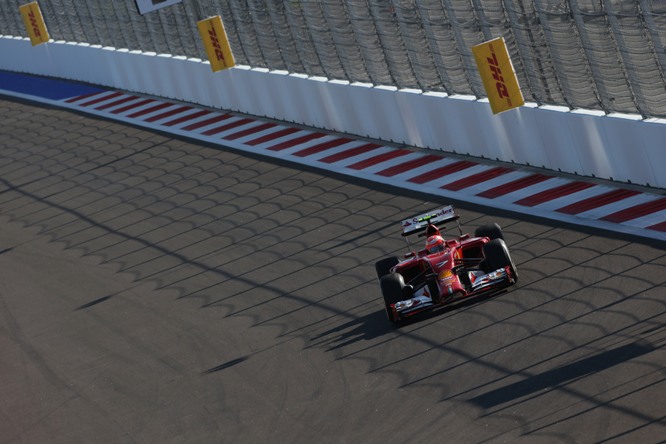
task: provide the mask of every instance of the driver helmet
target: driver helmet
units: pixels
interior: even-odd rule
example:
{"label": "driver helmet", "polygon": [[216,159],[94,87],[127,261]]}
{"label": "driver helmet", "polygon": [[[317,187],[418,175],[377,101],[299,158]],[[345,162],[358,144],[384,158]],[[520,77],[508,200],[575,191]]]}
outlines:
{"label": "driver helmet", "polygon": [[445,247],[445,243],[443,238],[439,235],[434,235],[427,238],[426,245],[426,249],[429,254],[437,253],[444,251]]}

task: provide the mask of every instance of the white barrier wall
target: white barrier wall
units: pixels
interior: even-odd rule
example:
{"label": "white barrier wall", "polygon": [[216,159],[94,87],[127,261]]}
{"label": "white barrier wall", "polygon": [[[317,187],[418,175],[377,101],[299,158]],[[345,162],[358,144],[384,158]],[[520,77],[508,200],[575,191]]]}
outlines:
{"label": "white barrier wall", "polygon": [[122,90],[158,96],[336,131],[420,147],[465,154],[583,175],[666,188],[666,120],[642,120],[634,116],[607,116],[600,113],[528,105],[494,116],[486,100],[437,94],[343,82],[243,67],[213,73],[208,63],[193,59],[65,42],[52,42],[32,48],[27,38],[0,37],[0,69],[75,80]]}

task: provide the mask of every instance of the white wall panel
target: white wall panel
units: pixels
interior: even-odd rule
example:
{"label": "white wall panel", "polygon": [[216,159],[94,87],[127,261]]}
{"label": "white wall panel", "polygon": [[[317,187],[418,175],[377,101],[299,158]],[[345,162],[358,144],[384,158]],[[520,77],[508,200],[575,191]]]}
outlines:
{"label": "white wall panel", "polygon": [[666,189],[666,120],[660,119],[642,123],[641,130],[641,136],[651,172],[656,181],[647,183],[652,186],[657,186]]}
{"label": "white wall panel", "polygon": [[[437,104],[436,109],[441,109],[440,113],[450,124],[448,128],[442,128],[438,130],[437,140],[442,140],[448,135],[452,140],[452,147],[450,148],[442,143],[438,144],[443,151],[454,151],[458,153],[471,155],[488,157],[489,151],[486,145],[487,138],[485,132],[489,122],[477,120],[477,111],[478,103],[465,97],[460,98],[442,99],[442,104]],[[483,106],[489,106],[486,102]]]}
{"label": "white wall panel", "polygon": [[[567,125],[572,135],[572,151],[569,155],[571,162],[563,170],[579,174],[595,175],[601,177],[609,178],[613,176],[613,171],[621,166],[613,164],[612,152],[616,150],[614,146],[607,146],[603,131],[602,117],[592,114],[578,111],[567,115]],[[610,139],[612,144],[615,142]]]}
{"label": "white wall panel", "polygon": [[[645,145],[646,141],[644,135],[636,138],[633,129],[635,121],[622,118],[611,117],[600,119],[599,130],[602,135],[603,146],[590,147],[582,152],[583,161],[594,154],[602,158],[609,171],[604,177],[611,177],[617,180],[634,182],[636,178],[642,183],[651,183],[654,176],[654,170],[647,154]],[[584,171],[601,171],[598,165],[591,163],[584,163]],[[661,146],[666,150],[666,144]]]}
{"label": "white wall panel", "polygon": [[[278,82],[276,87],[278,100],[279,100],[285,113],[284,116],[289,116],[289,121],[301,124],[305,123],[307,117],[310,113],[310,101],[307,95],[312,93],[308,91],[314,89],[314,85],[309,82],[305,82],[305,76],[301,75],[291,74],[285,77],[280,75],[278,78]],[[299,83],[303,84],[302,90],[302,94],[294,94],[292,90],[292,84]]]}
{"label": "white wall panel", "polygon": [[578,120],[571,113],[548,109],[546,110],[534,110],[533,114],[540,137],[539,140],[533,140],[532,144],[529,148],[543,152],[549,163],[544,166],[557,171],[558,169],[568,172],[573,172],[581,169],[579,157],[577,152],[576,139],[569,125],[569,120]]}
{"label": "white wall panel", "polygon": [[526,104],[525,106],[514,111],[501,114],[498,116],[501,120],[490,118],[488,119],[496,122],[495,127],[495,133],[502,135],[497,139],[503,144],[502,148],[503,160],[510,161],[522,158],[523,162],[533,166],[551,168],[552,161],[548,155],[548,150],[544,148],[544,142],[542,138],[541,128],[538,123],[537,116],[540,113],[535,112],[534,105]]}
{"label": "white wall panel", "polygon": [[208,64],[195,59],[59,42],[32,47],[27,39],[0,37],[0,69],[71,79],[134,92],[164,97],[342,132],[416,146],[536,166],[567,172],[666,188],[666,122],[623,118],[582,111],[573,112],[528,106],[493,116],[488,103],[463,97],[453,97],[338,82],[243,67],[213,73]]}
{"label": "white wall panel", "polygon": [[[358,124],[362,126],[368,118],[374,120],[374,131],[369,134],[370,137],[398,143],[410,143],[404,128],[404,121],[402,116],[409,112],[406,105],[399,103],[396,97],[398,93],[392,88],[386,87],[376,87],[369,89],[365,89],[362,96],[360,95],[356,98],[363,101],[370,110],[365,116],[364,114]],[[381,133],[382,137],[376,137]]]}

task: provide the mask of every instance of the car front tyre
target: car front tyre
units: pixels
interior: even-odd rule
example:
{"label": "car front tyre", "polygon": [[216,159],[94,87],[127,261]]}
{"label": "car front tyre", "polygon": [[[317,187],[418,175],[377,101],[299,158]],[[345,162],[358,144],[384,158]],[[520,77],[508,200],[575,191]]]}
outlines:
{"label": "car front tyre", "polygon": [[382,279],[386,275],[390,274],[390,270],[399,263],[398,257],[393,256],[381,260],[375,263],[375,268],[378,279]]}
{"label": "car front tyre", "polygon": [[496,270],[500,268],[510,267],[511,272],[513,275],[515,283],[518,281],[518,275],[517,270],[506,245],[503,239],[494,239],[485,244],[483,248],[485,259],[487,263],[487,269],[490,271]]}
{"label": "car front tyre", "polygon": [[504,239],[503,234],[501,228],[498,223],[494,223],[490,225],[485,225],[478,227],[475,231],[475,237],[487,237],[492,240],[497,239]]}
{"label": "car front tyre", "polygon": [[382,277],[380,280],[380,286],[385,305],[386,314],[389,320],[394,323],[398,322],[398,320],[394,315],[391,305],[396,303],[404,299],[403,292],[405,285],[402,275],[396,273],[392,273]]}

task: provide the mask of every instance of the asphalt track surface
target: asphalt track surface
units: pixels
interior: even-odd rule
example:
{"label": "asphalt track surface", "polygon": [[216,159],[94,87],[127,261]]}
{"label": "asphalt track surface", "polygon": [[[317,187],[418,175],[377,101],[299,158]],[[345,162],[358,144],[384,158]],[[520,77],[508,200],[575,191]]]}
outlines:
{"label": "asphalt track surface", "polygon": [[406,250],[398,232],[400,219],[450,201],[248,155],[107,120],[9,98],[0,98],[0,435],[5,443],[230,442],[236,443],[571,442],[661,442],[666,436],[666,328],[666,251],[664,244],[456,203],[466,230],[495,221],[502,226],[520,274],[519,286],[497,296],[465,301],[395,328],[386,321],[374,272],[374,261]]}

